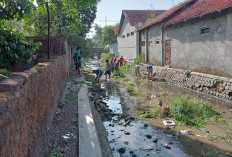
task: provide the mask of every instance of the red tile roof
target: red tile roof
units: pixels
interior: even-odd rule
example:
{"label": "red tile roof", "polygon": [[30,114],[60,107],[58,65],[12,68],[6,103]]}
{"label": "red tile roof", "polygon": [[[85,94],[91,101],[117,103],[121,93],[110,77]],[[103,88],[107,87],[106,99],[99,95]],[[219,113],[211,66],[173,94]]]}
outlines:
{"label": "red tile roof", "polygon": [[203,16],[207,14],[222,10],[227,8],[232,7],[232,0],[187,0],[178,5],[166,11],[162,14],[156,18],[152,20],[148,23],[139,28],[139,30],[142,30],[158,23],[162,22],[166,25],[168,25],[179,22],[184,21],[197,17]]}
{"label": "red tile roof", "polygon": [[155,14],[155,18],[156,17],[163,13],[164,12],[166,11],[164,10],[122,10],[121,21],[120,19],[120,24],[119,28],[121,28],[124,18],[126,17],[130,25],[133,26],[138,25],[140,23],[145,23],[148,18],[153,14]]}
{"label": "red tile roof", "polygon": [[200,17],[204,15],[218,11],[220,11],[227,8],[232,7],[232,0],[199,0],[188,8],[186,9],[182,12],[176,16],[164,23],[167,25],[171,24],[176,23],[197,17]]}
{"label": "red tile roof", "polygon": [[186,1],[185,1],[170,9],[166,11],[157,17],[152,20],[141,27],[140,26],[139,30],[142,30],[158,23],[163,21],[174,14],[175,13],[179,10],[187,5],[192,3],[196,1],[197,0],[188,0]]}

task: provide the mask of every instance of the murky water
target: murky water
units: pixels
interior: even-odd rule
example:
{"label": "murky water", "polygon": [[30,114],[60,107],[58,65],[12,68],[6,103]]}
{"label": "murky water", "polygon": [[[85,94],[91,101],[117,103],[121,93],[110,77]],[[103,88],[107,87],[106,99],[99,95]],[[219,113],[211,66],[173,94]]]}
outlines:
{"label": "murky water", "polygon": [[[126,157],[132,156],[137,157],[144,157],[148,156],[161,157],[185,157],[190,156],[184,152],[182,147],[178,139],[178,135],[169,135],[164,133],[160,130],[155,128],[156,127],[150,126],[148,122],[135,121],[131,118],[121,118],[123,114],[123,108],[121,102],[121,98],[116,87],[117,86],[112,80],[111,82],[103,81],[101,88],[104,88],[106,93],[102,94],[105,96],[103,100],[114,113],[119,114],[119,116],[114,116],[111,121],[105,121],[104,125],[108,134],[108,140],[114,156],[117,157],[121,156]],[[92,65],[90,61],[86,66],[96,69],[101,65],[94,61]]]}

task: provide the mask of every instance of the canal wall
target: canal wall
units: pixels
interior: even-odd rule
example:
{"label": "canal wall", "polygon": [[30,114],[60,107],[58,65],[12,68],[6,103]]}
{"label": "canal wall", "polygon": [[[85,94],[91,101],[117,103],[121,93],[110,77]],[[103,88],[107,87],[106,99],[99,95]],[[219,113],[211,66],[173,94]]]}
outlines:
{"label": "canal wall", "polygon": [[5,157],[37,157],[46,156],[48,149],[47,132],[49,131],[49,127],[52,121],[62,94],[62,90],[64,89],[67,79],[68,70],[67,66],[70,67],[67,62],[66,55],[64,56],[59,56],[49,60],[42,61],[29,70],[18,73],[13,73],[10,78],[0,82],[0,156]]}
{"label": "canal wall", "polygon": [[[210,95],[219,98],[230,101],[232,101],[232,79],[230,78],[223,77],[212,75],[195,72],[187,71],[179,69],[168,68],[166,67],[153,66],[153,80],[155,81],[159,81],[159,80],[168,82],[176,85],[182,87],[196,91],[197,91],[201,93]],[[133,66],[133,62],[129,61],[126,61],[127,65]],[[142,67],[146,68],[147,64],[141,64],[141,68]]]}
{"label": "canal wall", "polygon": [[102,157],[113,157],[113,154],[109,145],[109,143],[107,137],[107,133],[102,121],[101,117],[98,112],[95,108],[94,103],[94,101],[91,101],[90,104],[91,109],[94,119],[93,117],[96,126],[97,134],[99,141],[100,146],[102,151]]}

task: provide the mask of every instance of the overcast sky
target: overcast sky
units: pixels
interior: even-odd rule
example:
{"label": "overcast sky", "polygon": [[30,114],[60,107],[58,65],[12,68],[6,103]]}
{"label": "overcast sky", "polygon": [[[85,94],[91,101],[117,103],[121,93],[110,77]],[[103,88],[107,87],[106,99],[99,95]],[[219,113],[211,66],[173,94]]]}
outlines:
{"label": "overcast sky", "polygon": [[[122,10],[145,10],[149,9],[162,10],[166,10],[181,2],[185,1],[183,0],[101,0],[97,8],[97,17],[94,22],[95,23],[96,23],[102,27],[103,27],[107,24],[108,25],[113,25],[120,22],[120,19]],[[86,36],[89,38],[91,38],[94,34],[94,30],[92,29],[90,33]]]}

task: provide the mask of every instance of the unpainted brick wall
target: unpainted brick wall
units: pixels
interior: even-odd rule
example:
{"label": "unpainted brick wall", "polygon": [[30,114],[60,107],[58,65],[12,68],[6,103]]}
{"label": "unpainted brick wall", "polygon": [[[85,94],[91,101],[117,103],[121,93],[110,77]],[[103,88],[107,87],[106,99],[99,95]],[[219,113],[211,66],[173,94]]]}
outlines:
{"label": "unpainted brick wall", "polygon": [[49,126],[56,111],[58,102],[59,102],[62,91],[64,89],[67,77],[65,56],[60,56],[42,63],[39,63],[34,67],[27,71],[20,73],[13,73],[10,79],[7,79],[0,83],[0,156],[5,157],[42,157],[47,153],[47,147],[46,132],[49,131]]}

